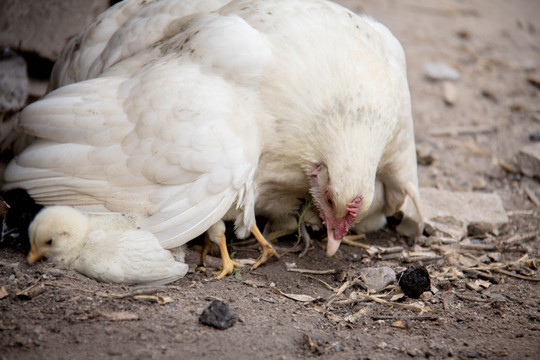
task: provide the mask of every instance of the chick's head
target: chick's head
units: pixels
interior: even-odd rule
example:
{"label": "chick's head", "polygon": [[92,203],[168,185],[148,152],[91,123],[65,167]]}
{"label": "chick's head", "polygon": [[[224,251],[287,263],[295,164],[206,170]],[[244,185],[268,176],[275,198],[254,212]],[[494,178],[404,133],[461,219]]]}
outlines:
{"label": "chick's head", "polygon": [[87,217],[79,211],[73,208],[65,206],[55,206],[46,208],[39,212],[29,227],[29,236],[31,248],[27,258],[28,263],[32,264],[44,257],[46,257],[56,263],[68,266],[72,265],[79,255],[86,239],[89,226]]}

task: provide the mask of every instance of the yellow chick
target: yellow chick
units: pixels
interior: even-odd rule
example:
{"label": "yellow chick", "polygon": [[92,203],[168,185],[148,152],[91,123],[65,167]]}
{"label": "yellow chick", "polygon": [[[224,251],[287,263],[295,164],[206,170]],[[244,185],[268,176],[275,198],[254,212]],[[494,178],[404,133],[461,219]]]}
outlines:
{"label": "yellow chick", "polygon": [[175,251],[178,261],[171,252],[162,248],[157,239],[150,232],[137,229],[138,217],[134,215],[117,213],[95,214],[86,214],[71,207],[63,206],[55,206],[46,208],[39,212],[29,227],[29,235],[31,246],[27,259],[31,265],[42,257],[46,257],[55,263],[73,269],[82,274],[100,281],[114,283],[156,285],[169,283],[183,277],[188,272],[188,265],[183,262],[183,251]]}

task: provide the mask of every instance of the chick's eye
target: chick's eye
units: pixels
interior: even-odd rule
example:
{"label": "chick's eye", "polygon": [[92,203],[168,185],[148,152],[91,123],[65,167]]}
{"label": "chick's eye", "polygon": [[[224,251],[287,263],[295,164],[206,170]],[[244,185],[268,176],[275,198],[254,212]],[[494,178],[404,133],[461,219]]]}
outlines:
{"label": "chick's eye", "polygon": [[48,240],[44,243],[47,245],[52,245],[53,240],[51,239]]}

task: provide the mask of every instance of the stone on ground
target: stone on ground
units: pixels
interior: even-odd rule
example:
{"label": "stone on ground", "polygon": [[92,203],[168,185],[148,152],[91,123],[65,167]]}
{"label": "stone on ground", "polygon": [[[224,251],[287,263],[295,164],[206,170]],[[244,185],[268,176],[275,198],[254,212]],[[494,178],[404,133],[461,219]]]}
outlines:
{"label": "stone on ground", "polygon": [[532,177],[536,177],[540,178],[540,143],[536,143],[525,146],[521,149],[517,156],[517,161],[521,172],[527,176]]}
{"label": "stone on ground", "polygon": [[422,210],[425,222],[425,230],[429,235],[444,236],[460,239],[468,235],[478,235],[486,233],[497,233],[500,227],[509,222],[508,218],[502,204],[502,201],[498,195],[491,193],[461,192],[454,192],[446,190],[441,190],[433,188],[421,188],[420,193],[422,205]]}

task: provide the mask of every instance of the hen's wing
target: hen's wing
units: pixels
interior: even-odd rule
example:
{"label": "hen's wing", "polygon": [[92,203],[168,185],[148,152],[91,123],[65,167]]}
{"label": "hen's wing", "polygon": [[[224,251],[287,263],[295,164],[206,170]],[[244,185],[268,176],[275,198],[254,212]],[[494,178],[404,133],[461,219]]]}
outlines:
{"label": "hen's wing", "polygon": [[63,50],[53,69],[49,86],[50,90],[72,83],[96,77],[105,70],[117,63],[145,50],[157,42],[168,38],[174,35],[168,29],[169,24],[198,12],[208,12],[218,8],[231,0],[175,0],[163,1],[131,0],[118,3],[97,17],[96,21],[71,39]]}
{"label": "hen's wing", "polygon": [[234,202],[241,208],[247,208],[247,221],[254,221],[253,207],[254,195],[252,180],[260,152],[258,132],[255,118],[262,116],[256,89],[253,85],[271,53],[264,38],[238,17],[207,14],[192,18],[182,26],[185,30],[161,44],[115,65],[98,78],[62,87],[30,106],[22,113],[21,124],[27,132],[39,138],[8,166],[5,176],[8,188],[23,187],[41,204],[100,205],[111,211],[132,211],[147,215],[141,227],[155,234],[165,248],[175,247],[197,236],[223,217]]}

